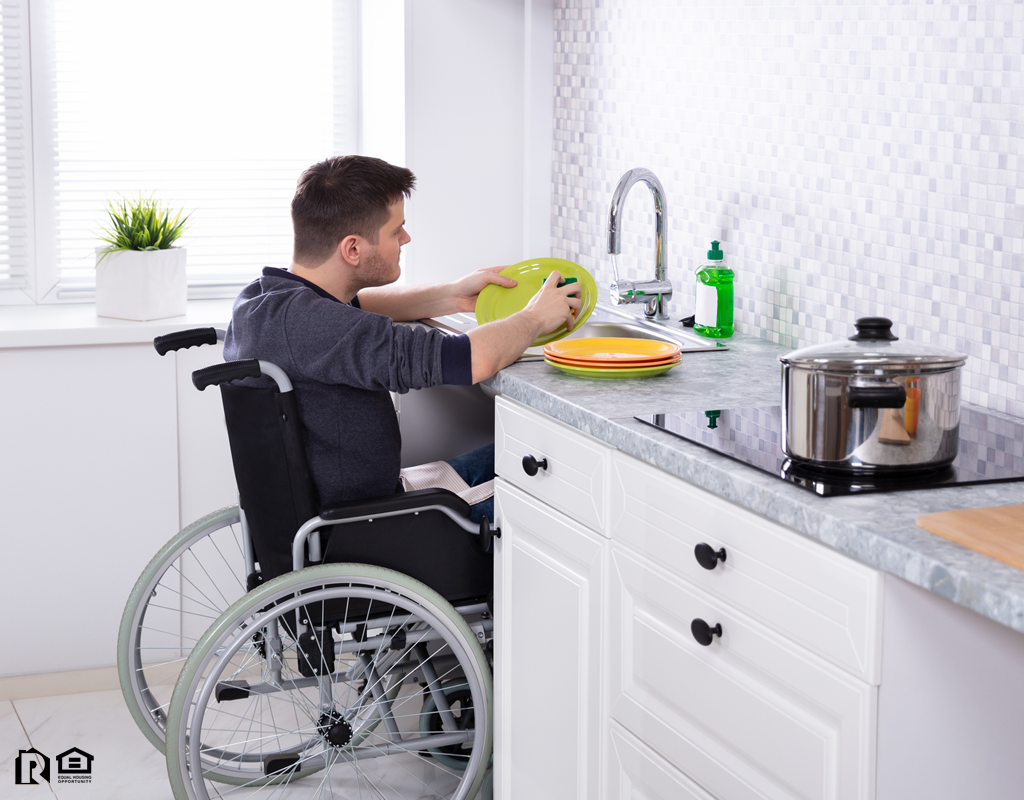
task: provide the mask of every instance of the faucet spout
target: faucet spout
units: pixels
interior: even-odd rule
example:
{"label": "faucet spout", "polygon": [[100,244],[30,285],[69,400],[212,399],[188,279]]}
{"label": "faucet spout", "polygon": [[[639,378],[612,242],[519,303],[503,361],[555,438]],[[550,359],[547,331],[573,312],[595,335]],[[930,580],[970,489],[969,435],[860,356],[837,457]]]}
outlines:
{"label": "faucet spout", "polygon": [[646,183],[651,192],[655,208],[655,275],[653,281],[631,281],[619,279],[617,272],[611,290],[611,299],[614,304],[620,304],[641,302],[645,304],[645,316],[650,319],[668,320],[668,315],[664,309],[664,301],[672,296],[672,286],[668,280],[664,256],[667,237],[666,224],[667,213],[664,189],[655,174],[648,169],[636,168],[628,171],[620,178],[612,197],[609,219],[607,253],[614,255],[620,254],[620,239],[621,213],[630,189],[638,182]]}

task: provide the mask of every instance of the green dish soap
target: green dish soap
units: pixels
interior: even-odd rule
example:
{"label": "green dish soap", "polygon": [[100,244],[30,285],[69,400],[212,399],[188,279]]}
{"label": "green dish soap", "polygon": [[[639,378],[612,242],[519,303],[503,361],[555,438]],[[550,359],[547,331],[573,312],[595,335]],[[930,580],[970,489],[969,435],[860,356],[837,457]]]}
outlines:
{"label": "green dish soap", "polygon": [[712,241],[712,248],[707,254],[708,262],[700,267],[696,273],[696,306],[694,332],[705,337],[716,338],[728,338],[734,334],[734,272],[726,267],[718,241]]}

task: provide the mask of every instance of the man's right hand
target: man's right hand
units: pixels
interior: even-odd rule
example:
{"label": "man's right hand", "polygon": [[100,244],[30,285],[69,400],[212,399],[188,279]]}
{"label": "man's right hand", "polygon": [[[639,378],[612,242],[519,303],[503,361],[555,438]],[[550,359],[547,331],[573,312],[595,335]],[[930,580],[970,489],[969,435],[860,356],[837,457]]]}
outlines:
{"label": "man's right hand", "polygon": [[552,271],[540,289],[531,299],[522,313],[533,321],[538,336],[553,332],[563,324],[571,332],[575,322],[575,316],[582,307],[580,283],[575,283],[557,286],[562,279],[559,271]]}

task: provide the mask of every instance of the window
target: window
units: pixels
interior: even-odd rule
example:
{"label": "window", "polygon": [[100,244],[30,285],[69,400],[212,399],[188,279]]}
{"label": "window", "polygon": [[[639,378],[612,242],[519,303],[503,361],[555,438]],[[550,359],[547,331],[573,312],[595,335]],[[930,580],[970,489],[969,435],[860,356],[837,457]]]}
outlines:
{"label": "window", "polygon": [[0,98],[3,123],[0,167],[5,177],[0,195],[0,303],[91,301],[95,255],[108,201],[143,194],[192,215],[181,243],[187,250],[190,296],[232,296],[265,265],[286,266],[291,262],[290,200],[300,171],[316,161],[337,153],[360,152],[360,21],[358,0],[303,0],[302,4],[259,0],[176,0],[174,4],[115,0],[0,0]]}

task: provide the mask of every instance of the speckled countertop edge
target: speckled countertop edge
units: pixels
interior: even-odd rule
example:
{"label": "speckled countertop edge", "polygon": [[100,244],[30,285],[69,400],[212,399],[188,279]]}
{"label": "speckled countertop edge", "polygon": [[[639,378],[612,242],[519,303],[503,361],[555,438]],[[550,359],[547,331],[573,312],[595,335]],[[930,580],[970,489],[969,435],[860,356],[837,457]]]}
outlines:
{"label": "speckled countertop edge", "polygon": [[646,380],[608,381],[586,380],[564,375],[542,363],[517,363],[487,381],[494,390],[631,455],[876,568],[891,573],[1024,634],[1024,572],[916,527],[915,518],[922,514],[956,509],[1024,503],[1024,482],[821,498],[765,473],[633,419],[633,415],[693,409],[779,404],[780,372],[777,357],[787,350],[762,340],[739,336],[730,341],[729,352],[688,354],[682,365],[666,375]]}

